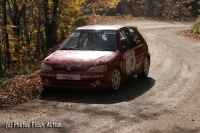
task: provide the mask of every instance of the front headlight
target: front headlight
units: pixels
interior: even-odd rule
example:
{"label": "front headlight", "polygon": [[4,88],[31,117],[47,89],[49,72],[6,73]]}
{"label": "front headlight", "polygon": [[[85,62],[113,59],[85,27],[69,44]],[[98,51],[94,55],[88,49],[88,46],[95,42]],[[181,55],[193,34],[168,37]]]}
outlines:
{"label": "front headlight", "polygon": [[44,63],[42,63],[41,68],[42,71],[52,71],[52,67]]}
{"label": "front headlight", "polygon": [[106,72],[108,68],[108,66],[106,65],[102,65],[98,66],[92,67],[87,70],[87,72]]}

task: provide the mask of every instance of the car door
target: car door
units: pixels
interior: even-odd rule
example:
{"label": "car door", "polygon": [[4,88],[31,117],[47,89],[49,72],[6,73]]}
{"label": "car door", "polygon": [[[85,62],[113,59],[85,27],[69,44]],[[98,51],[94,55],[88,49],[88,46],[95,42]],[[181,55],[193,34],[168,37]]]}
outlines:
{"label": "car door", "polygon": [[137,71],[141,68],[144,58],[144,49],[143,47],[144,45],[140,36],[136,29],[134,27],[130,27],[128,28],[131,35],[132,40],[133,38],[134,47],[133,47],[135,54],[136,62],[135,67],[135,71]]}
{"label": "car door", "polygon": [[123,64],[123,68],[122,73],[123,71],[123,76],[125,76],[125,77],[135,71],[136,58],[134,49],[133,40],[131,37],[130,33],[129,32],[128,28],[124,28],[120,30],[120,43],[122,48]]}

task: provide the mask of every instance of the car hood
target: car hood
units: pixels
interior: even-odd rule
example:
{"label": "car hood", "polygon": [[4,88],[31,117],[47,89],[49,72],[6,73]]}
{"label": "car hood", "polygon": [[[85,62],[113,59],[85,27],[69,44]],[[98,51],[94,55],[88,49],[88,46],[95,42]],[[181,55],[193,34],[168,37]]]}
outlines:
{"label": "car hood", "polygon": [[74,50],[58,50],[56,51],[47,57],[44,61],[46,63],[50,64],[54,67],[65,67],[67,66],[78,67],[82,68],[80,67],[92,66],[99,63],[102,63],[108,60],[115,52],[113,51],[90,51],[84,50],[86,51]]}

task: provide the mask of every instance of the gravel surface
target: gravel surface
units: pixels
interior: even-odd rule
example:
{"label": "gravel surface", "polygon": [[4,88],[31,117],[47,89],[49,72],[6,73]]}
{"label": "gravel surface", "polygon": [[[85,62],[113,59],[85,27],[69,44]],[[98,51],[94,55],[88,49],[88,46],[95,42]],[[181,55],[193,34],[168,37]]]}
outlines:
{"label": "gravel surface", "polygon": [[[151,55],[151,65],[149,75],[147,79],[140,79],[134,77],[126,81],[122,89],[115,93],[108,93],[107,91],[75,90],[55,91],[43,94],[40,99],[33,100],[6,110],[0,110],[1,121],[0,122],[0,132],[4,133],[7,132],[24,133],[45,132],[52,133],[57,132],[66,133],[103,133],[101,132],[110,133],[174,133],[200,133],[200,79],[200,42],[180,35],[180,32],[189,29],[193,23],[189,22],[185,22],[138,20],[128,20],[113,21],[111,24],[133,25],[138,27],[148,44]],[[12,128],[8,127],[12,124]]]}

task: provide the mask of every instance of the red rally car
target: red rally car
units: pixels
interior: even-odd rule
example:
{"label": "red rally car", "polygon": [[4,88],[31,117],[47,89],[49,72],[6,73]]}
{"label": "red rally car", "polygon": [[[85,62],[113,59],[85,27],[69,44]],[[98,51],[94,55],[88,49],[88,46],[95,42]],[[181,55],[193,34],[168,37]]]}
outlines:
{"label": "red rally car", "polygon": [[102,89],[107,89],[118,90],[123,81],[135,75],[139,77],[147,77],[149,72],[150,62],[150,55],[146,41],[136,27],[131,26],[111,25],[88,25],[90,26],[85,26],[75,29],[69,36],[62,44],[60,48],[44,59],[42,64],[40,73],[42,85],[44,89],[53,88],[69,88]]}

